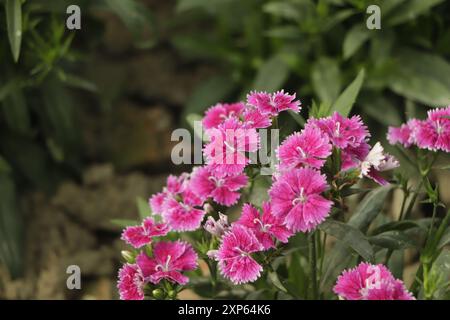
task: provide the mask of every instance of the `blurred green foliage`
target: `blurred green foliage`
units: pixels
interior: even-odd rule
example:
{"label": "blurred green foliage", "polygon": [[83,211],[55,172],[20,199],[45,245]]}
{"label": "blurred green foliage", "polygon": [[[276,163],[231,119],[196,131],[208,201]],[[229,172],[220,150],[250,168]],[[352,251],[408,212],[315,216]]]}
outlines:
{"label": "blurred green foliage", "polygon": [[[90,13],[97,9],[111,11],[119,16],[132,33],[137,47],[144,48],[151,46],[154,40],[145,40],[143,33],[152,20],[150,15],[143,5],[134,0],[101,0],[97,1],[81,0],[0,0],[0,191],[0,262],[8,266],[13,277],[20,275],[23,266],[21,260],[22,253],[23,217],[17,202],[17,194],[20,187],[21,192],[34,187],[49,193],[58,181],[67,176],[77,176],[80,171],[82,162],[81,145],[81,137],[77,115],[79,102],[77,89],[90,93],[97,93],[96,85],[80,75],[78,70],[87,61],[86,56],[92,48],[90,40],[96,36],[96,29],[102,28]],[[77,34],[77,30],[71,31],[66,29],[66,7],[74,4],[82,8],[82,26],[88,24],[93,27],[87,33]],[[75,42],[79,35],[83,41]]]}
{"label": "blurred green foliage", "polygon": [[[406,113],[424,112],[424,107],[416,111],[416,105],[431,107],[450,105],[450,30],[449,1],[439,0],[267,0],[177,0],[177,10],[185,32],[173,38],[173,43],[183,55],[192,60],[206,60],[223,69],[222,78],[213,78],[214,82],[228,83],[225,92],[223,86],[201,85],[193,95],[189,113],[202,111],[207,105],[198,103],[198,96],[206,96],[204,102],[241,98],[250,90],[264,90],[271,91],[284,88],[298,93],[308,108],[312,100],[330,105],[339,103],[338,97],[342,90],[364,69],[365,77],[356,103],[357,111],[383,125],[396,125],[404,120]],[[369,30],[365,25],[370,15],[366,11],[367,7],[374,4],[381,8],[381,30]]]}

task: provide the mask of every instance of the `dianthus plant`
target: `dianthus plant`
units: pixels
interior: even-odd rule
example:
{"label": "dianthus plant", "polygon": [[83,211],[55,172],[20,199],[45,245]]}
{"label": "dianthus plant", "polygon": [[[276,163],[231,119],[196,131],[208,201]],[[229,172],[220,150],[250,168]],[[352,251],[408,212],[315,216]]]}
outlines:
{"label": "dianthus plant", "polygon": [[[380,142],[372,141],[370,132],[360,115],[348,117],[337,112],[311,112],[306,122],[299,114],[302,106],[296,95],[280,91],[275,93],[251,92],[245,102],[216,104],[207,110],[201,122],[207,137],[202,150],[205,165],[193,167],[192,172],[168,176],[165,188],[148,199],[152,214],[123,230],[122,238],[131,248],[122,252],[126,261],[119,271],[118,289],[121,299],[174,299],[183,297],[183,290],[204,298],[290,299],[409,300],[420,298],[432,299],[447,293],[449,272],[439,268],[439,262],[447,256],[449,214],[439,219],[439,194],[429,177],[439,155],[445,156],[450,150],[450,107],[430,111],[426,120],[411,119],[399,128],[389,128],[388,139],[402,155],[415,149],[416,156],[407,155],[406,160],[419,172],[420,182],[415,184],[414,173],[408,178],[391,172],[401,165],[395,157],[387,153]],[[275,160],[272,175],[262,174],[262,165],[251,158],[264,144],[262,132],[267,129],[278,130],[290,115],[299,121],[300,129],[282,137],[280,145],[269,151]],[[411,288],[401,281],[404,250],[419,250],[421,263]],[[381,213],[394,188],[404,192],[401,210],[390,216]],[[412,220],[410,216],[413,206],[419,200],[429,202],[433,209],[432,218]]]}

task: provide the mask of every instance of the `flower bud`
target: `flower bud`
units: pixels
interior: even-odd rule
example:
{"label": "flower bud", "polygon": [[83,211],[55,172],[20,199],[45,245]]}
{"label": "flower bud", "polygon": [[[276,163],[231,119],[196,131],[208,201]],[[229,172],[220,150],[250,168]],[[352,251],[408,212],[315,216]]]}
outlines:
{"label": "flower bud", "polygon": [[132,264],[135,263],[135,258],[136,258],[135,254],[129,251],[125,250],[124,250],[120,252],[122,256],[125,260],[127,262]]}
{"label": "flower bud", "polygon": [[152,291],[152,295],[155,299],[160,300],[161,300],[165,298],[165,292],[161,289],[155,289]]}
{"label": "flower bud", "polygon": [[168,293],[168,297],[171,299],[176,299],[177,295],[177,291],[173,290],[170,290]]}

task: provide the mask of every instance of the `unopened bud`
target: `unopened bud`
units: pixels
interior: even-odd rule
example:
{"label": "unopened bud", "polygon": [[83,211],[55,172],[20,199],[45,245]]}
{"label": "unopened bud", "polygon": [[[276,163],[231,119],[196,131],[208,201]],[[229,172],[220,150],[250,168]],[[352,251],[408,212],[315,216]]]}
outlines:
{"label": "unopened bud", "polygon": [[168,297],[171,299],[176,299],[177,295],[177,291],[173,290],[170,290],[168,293]]}
{"label": "unopened bud", "polygon": [[132,252],[125,250],[121,251],[121,253],[122,257],[126,260],[125,261],[132,264],[135,263],[135,254],[132,253]]}
{"label": "unopened bud", "polygon": [[163,290],[161,289],[155,289],[152,291],[152,295],[155,299],[160,300],[164,299],[165,298],[165,294]]}

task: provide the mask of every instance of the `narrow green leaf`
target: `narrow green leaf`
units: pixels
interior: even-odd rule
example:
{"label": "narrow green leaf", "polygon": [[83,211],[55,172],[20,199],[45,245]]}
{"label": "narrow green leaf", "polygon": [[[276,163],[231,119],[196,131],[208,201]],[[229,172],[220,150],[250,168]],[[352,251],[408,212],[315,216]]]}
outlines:
{"label": "narrow green leaf", "polygon": [[113,219],[109,221],[115,225],[122,227],[134,226],[139,224],[140,223],[134,220],[128,219]]}
{"label": "narrow green leaf", "polygon": [[378,246],[382,248],[385,248],[393,250],[405,249],[407,248],[414,247],[418,244],[410,238],[405,234],[397,231],[389,231],[370,237],[369,238],[369,242],[374,245]]}
{"label": "narrow green leaf", "polygon": [[152,214],[149,204],[141,197],[137,197],[136,202],[138,210],[139,216],[142,218],[140,219],[144,219],[148,217]]}
{"label": "narrow green leaf", "polygon": [[12,54],[15,62],[18,62],[20,54],[21,45],[22,39],[22,0],[6,0],[5,5],[6,17],[8,36]]}
{"label": "narrow green leaf", "polygon": [[418,228],[422,227],[416,222],[411,220],[405,220],[401,221],[397,221],[389,222],[378,227],[374,229],[370,234],[375,235],[383,233],[389,231],[402,231],[407,230],[413,228]]}
{"label": "narrow green leaf", "polygon": [[365,76],[365,71],[366,70],[362,69],[354,80],[344,91],[338,98],[332,106],[331,110],[339,112],[343,116],[348,116],[355,102],[364,80]]}
{"label": "narrow green leaf", "polygon": [[374,253],[371,245],[364,234],[356,228],[344,223],[329,219],[319,225],[319,229],[336,238],[346,245],[354,250],[366,260],[371,262]]}

